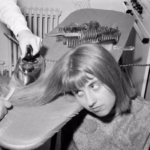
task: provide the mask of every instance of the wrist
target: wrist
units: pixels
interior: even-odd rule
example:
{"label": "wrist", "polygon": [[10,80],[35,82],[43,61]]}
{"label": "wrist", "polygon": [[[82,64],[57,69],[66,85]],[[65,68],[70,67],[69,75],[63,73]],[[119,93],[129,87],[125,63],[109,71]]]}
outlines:
{"label": "wrist", "polygon": [[21,37],[23,35],[27,34],[31,34],[33,33],[29,30],[21,30],[21,32],[20,30],[16,36],[16,37],[18,41],[20,36]]}

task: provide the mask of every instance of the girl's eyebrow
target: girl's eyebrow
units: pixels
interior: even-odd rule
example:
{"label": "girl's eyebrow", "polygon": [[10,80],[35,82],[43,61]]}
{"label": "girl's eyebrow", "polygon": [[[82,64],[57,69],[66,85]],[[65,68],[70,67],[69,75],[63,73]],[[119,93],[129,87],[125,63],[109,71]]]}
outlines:
{"label": "girl's eyebrow", "polygon": [[91,82],[86,85],[90,86],[98,82],[98,80],[96,79],[94,79],[90,81]]}

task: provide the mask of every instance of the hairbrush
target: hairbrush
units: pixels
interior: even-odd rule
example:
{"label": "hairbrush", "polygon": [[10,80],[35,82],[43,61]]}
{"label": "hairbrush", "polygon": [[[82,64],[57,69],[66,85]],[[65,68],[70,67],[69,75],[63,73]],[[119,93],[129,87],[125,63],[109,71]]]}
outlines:
{"label": "hairbrush", "polygon": [[56,34],[47,34],[47,36],[51,36],[51,37],[55,36],[57,37],[57,41],[63,41],[63,44],[68,46],[69,48],[73,48],[77,46],[78,45],[88,43],[99,43],[103,44],[107,43],[111,43],[114,45],[116,45],[120,39],[121,33],[118,29],[118,27],[109,27],[101,26],[98,22],[94,21],[89,22],[91,23],[86,23],[79,25],[78,26],[75,22],[74,25],[72,22],[71,24],[66,26],[62,28],[58,28],[58,33]]}

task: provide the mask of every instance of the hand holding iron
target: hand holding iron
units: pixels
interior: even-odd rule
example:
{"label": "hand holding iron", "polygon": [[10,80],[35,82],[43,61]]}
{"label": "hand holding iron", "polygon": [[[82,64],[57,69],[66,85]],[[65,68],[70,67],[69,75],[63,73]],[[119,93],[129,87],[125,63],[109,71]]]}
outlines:
{"label": "hand holding iron", "polygon": [[24,31],[20,31],[18,34],[18,35],[17,39],[18,39],[21,50],[21,58],[24,58],[25,56],[26,52],[27,48],[26,50],[27,45],[31,45],[33,49],[33,55],[37,54],[39,52],[42,40],[41,38],[35,35],[31,32],[27,30],[22,30]]}
{"label": "hand holding iron", "polygon": [[11,103],[8,101],[1,98],[0,99],[0,120],[3,119],[6,114],[7,114],[8,110],[7,109],[11,107]]}

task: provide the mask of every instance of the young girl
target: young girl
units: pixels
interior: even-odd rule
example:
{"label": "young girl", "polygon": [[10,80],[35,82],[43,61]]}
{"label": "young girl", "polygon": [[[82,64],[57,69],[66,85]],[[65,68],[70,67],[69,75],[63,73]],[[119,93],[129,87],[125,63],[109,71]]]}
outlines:
{"label": "young girl", "polygon": [[95,44],[85,44],[78,47],[70,51],[66,54],[59,60],[58,60],[53,68],[51,77],[52,77],[53,82],[57,83],[55,87],[61,93],[69,94],[73,94],[76,98],[79,103],[85,108],[79,115],[75,117],[68,123],[65,126],[62,130],[62,150],[148,150],[150,145],[150,103],[136,96],[135,90],[130,87],[125,78],[118,64],[113,57],[109,52],[99,45]]}

